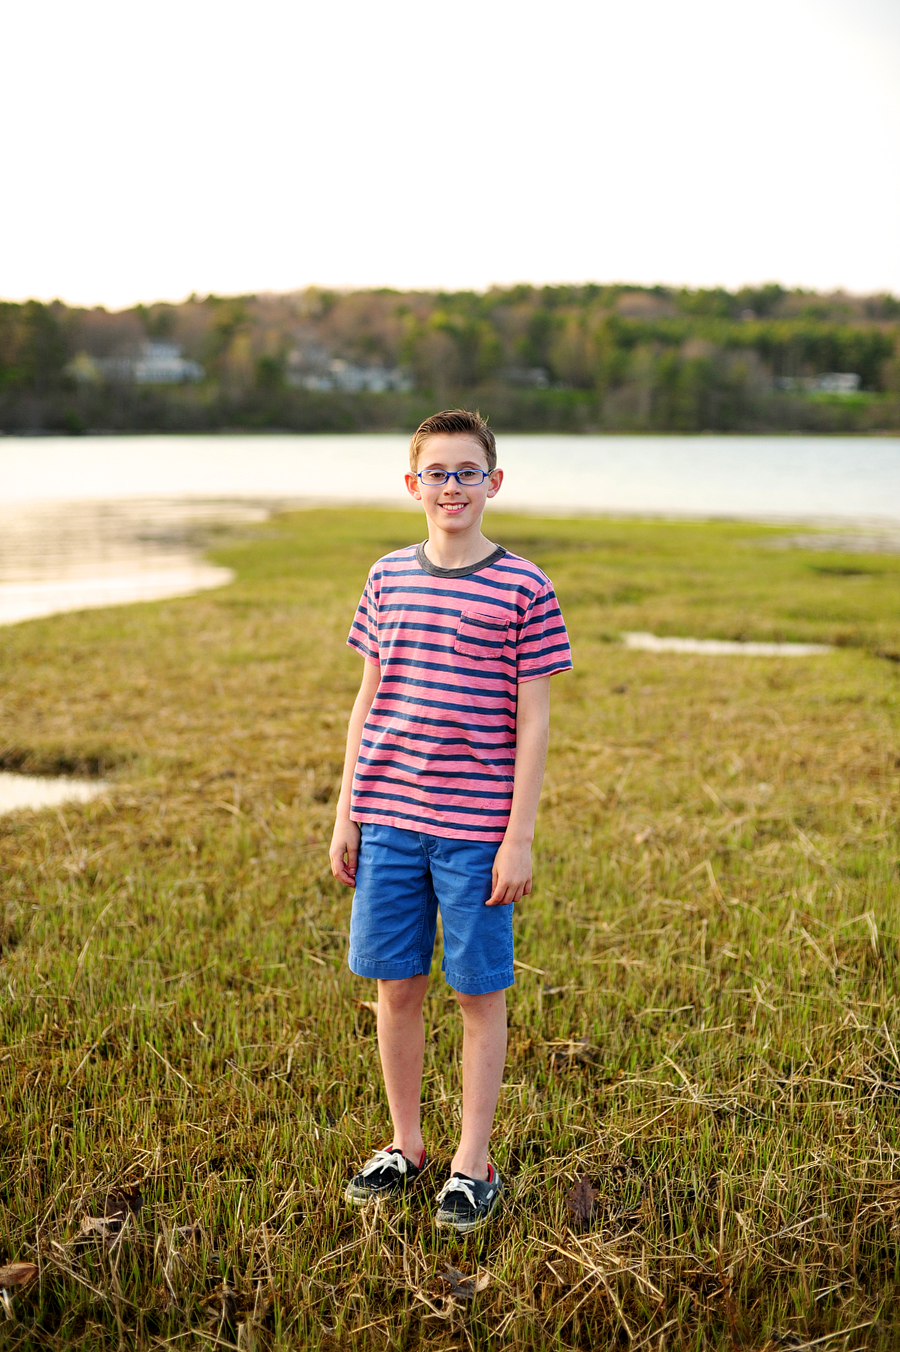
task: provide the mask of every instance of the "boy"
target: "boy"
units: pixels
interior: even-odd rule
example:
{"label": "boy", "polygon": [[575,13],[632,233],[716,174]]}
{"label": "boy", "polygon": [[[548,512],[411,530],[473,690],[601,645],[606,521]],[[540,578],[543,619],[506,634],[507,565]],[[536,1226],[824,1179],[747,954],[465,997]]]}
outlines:
{"label": "boy", "polygon": [[424,1050],[423,1006],[440,908],[444,942],[443,972],[459,1003],[464,1026],[462,1131],[448,1180],[437,1197],[437,1223],[466,1233],[492,1215],[503,1187],[487,1151],[507,1050],[505,988],[513,984],[512,907],[532,890],[531,845],[548,741],[550,675],[572,667],[567,635],[551,584],[539,568],[487,540],[480,529],[486,502],[501,489],[494,436],[478,413],[449,409],[425,420],[411,439],[407,491],[423,505],[428,525],[428,541],[389,554],[372,568],[348,641],[366,659],[362,682],[349,722],[346,757],[330,857],[334,877],[355,888],[351,914],[349,966],[358,975],[378,978],[378,1044],[394,1133],[391,1147],[377,1152],[348,1185],[345,1198],[352,1203],[398,1194],[427,1164],[419,1119]]}

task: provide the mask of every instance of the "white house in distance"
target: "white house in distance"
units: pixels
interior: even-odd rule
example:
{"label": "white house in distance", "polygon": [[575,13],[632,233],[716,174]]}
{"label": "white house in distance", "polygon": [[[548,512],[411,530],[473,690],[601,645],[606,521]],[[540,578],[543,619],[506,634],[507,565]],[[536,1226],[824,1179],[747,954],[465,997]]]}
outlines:
{"label": "white house in distance", "polygon": [[838,373],[833,372],[820,374],[816,377],[815,389],[820,392],[840,394],[853,394],[859,389],[861,382],[860,376],[855,373]]}
{"label": "white house in distance", "polygon": [[132,355],[101,358],[95,358],[84,352],[79,353],[68,365],[65,372],[80,384],[98,384],[103,381],[151,385],[156,384],[177,384],[200,381],[205,373],[201,365],[182,356],[182,349],[178,344],[160,341],[145,341],[136,348]]}
{"label": "white house in distance", "polygon": [[288,355],[286,366],[286,381],[294,387],[321,391],[334,390],[381,393],[391,391],[409,392],[414,386],[411,377],[399,367],[388,367],[378,364],[360,365],[344,359],[331,357],[327,350],[316,344],[309,344],[292,350]]}
{"label": "white house in distance", "polygon": [[182,356],[182,349],[178,344],[160,341],[148,341],[141,344],[140,354],[133,362],[132,380],[141,384],[174,384],[199,381],[203,378],[204,370],[199,364]]}
{"label": "white house in distance", "polygon": [[856,373],[827,372],[811,377],[780,377],[775,382],[776,388],[788,391],[801,391],[809,393],[828,393],[842,395],[852,395],[860,389],[861,377]]}

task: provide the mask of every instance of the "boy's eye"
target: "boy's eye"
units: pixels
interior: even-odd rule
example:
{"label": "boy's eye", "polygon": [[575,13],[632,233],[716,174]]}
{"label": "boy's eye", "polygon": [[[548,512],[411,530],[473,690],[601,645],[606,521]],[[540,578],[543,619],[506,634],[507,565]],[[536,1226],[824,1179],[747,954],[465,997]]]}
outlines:
{"label": "boy's eye", "polygon": [[459,472],[458,477],[459,481],[463,484],[469,484],[480,483],[483,478],[482,472],[474,469],[464,469]]}
{"label": "boy's eye", "polygon": [[443,484],[448,477],[444,471],[432,470],[434,471],[424,471],[420,476],[425,483],[430,484]]}

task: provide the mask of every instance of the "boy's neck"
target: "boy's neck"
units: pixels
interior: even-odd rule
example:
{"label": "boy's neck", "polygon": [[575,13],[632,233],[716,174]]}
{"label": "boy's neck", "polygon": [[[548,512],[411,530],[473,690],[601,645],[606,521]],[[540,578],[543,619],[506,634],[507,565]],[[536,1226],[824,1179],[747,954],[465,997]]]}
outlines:
{"label": "boy's neck", "polygon": [[481,531],[480,524],[471,531],[450,535],[430,528],[428,538],[424,545],[424,552],[430,563],[441,569],[452,569],[463,568],[482,561],[494,551],[496,545],[487,539]]}

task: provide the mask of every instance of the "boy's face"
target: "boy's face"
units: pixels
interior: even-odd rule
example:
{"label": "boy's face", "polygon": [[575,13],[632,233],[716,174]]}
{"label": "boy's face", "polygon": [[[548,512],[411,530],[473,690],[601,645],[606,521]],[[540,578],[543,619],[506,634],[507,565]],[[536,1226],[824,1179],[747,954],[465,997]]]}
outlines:
{"label": "boy's face", "polygon": [[[411,473],[406,474],[405,479],[409,493],[422,503],[430,526],[438,530],[457,534],[474,528],[479,530],[487,499],[496,495],[502,482],[503,470],[496,469],[479,485],[462,485],[452,476],[442,485],[428,485]],[[488,470],[485,452],[477,439],[461,433],[440,433],[427,438],[419,453],[417,471],[435,470],[458,471],[469,469]]]}

